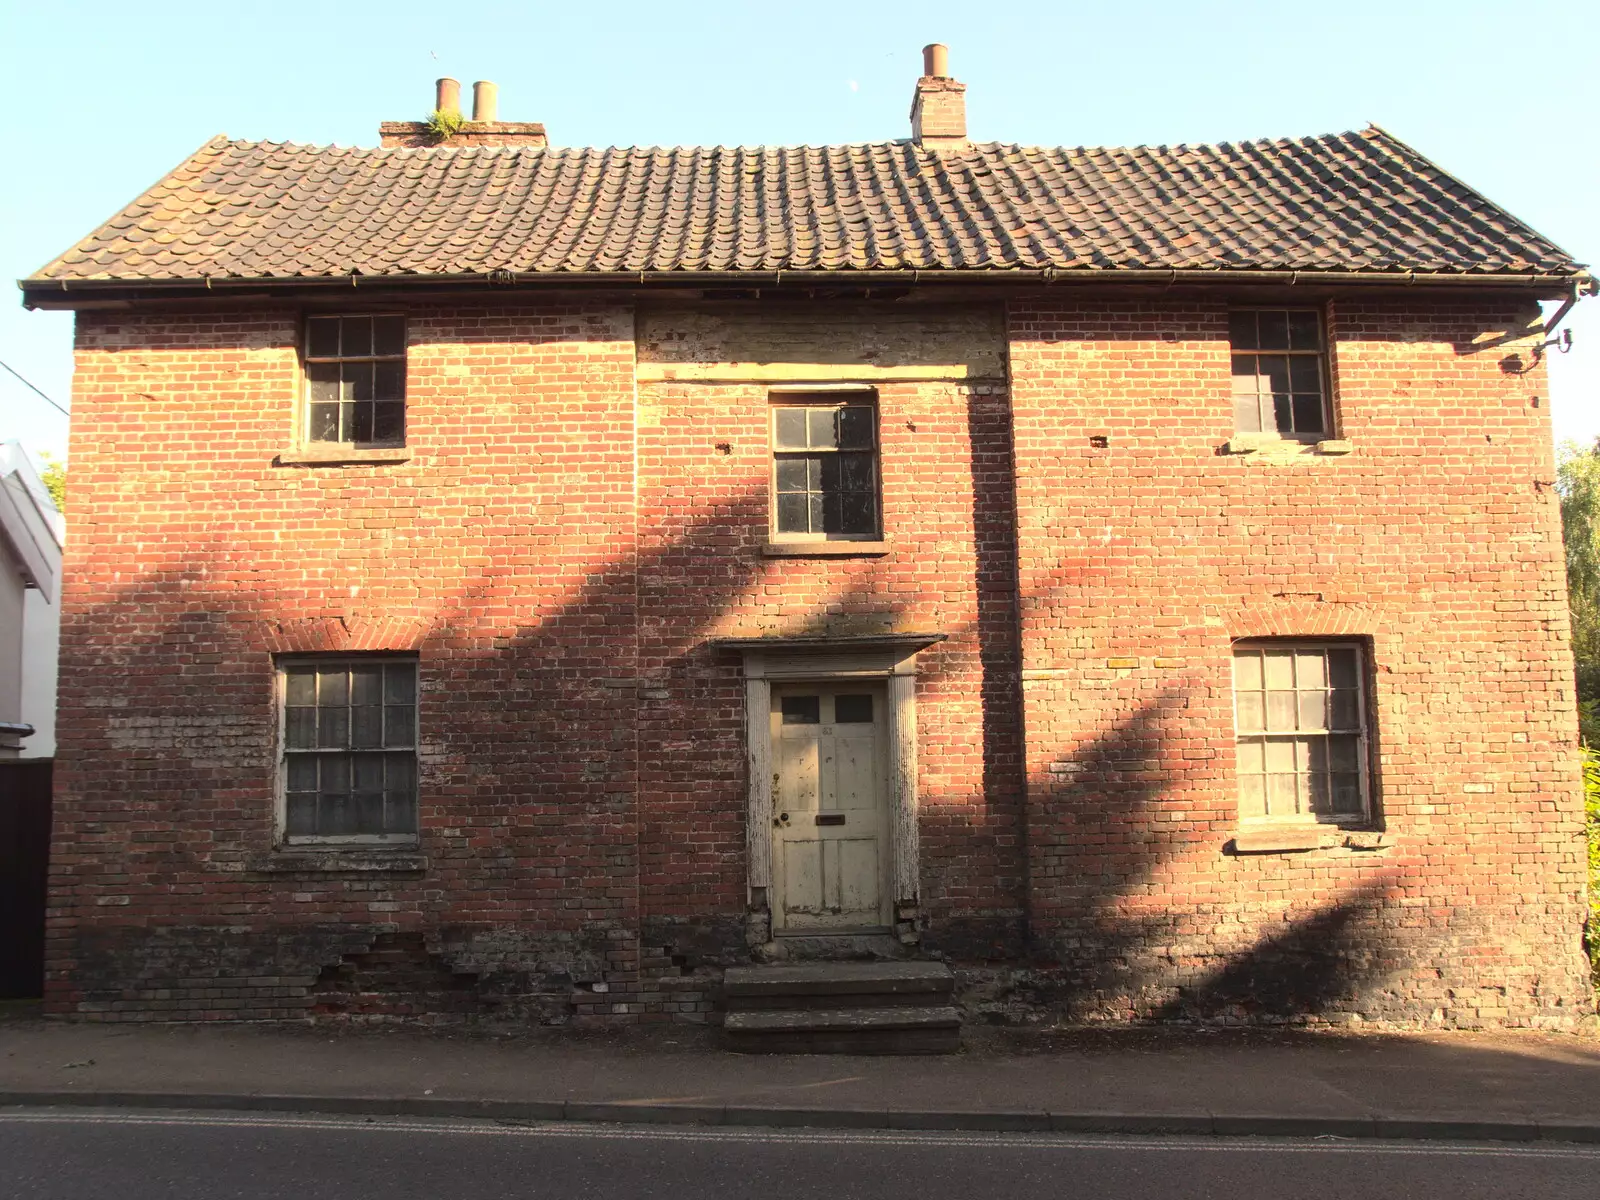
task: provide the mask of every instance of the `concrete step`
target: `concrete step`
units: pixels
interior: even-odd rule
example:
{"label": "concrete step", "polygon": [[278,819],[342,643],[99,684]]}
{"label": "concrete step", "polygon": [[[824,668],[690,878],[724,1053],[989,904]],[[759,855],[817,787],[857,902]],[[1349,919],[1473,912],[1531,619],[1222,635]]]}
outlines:
{"label": "concrete step", "polygon": [[730,968],[724,973],[723,988],[730,1013],[755,1010],[928,1006],[949,1005],[955,977],[945,964],[936,962],[885,961],[881,962],[819,962]]}
{"label": "concrete step", "polygon": [[729,1012],[724,1023],[724,1033],[729,1049],[750,1053],[917,1054],[955,1052],[960,1046],[960,1012],[953,1006],[913,1006]]}

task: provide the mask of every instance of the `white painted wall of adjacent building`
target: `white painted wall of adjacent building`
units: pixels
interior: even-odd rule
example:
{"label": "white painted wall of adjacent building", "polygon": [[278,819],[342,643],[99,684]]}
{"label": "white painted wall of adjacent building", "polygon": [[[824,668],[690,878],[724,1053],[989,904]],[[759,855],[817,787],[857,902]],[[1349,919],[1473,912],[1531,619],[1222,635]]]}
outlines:
{"label": "white painted wall of adjacent building", "polygon": [[[64,522],[21,447],[13,441],[0,445],[0,757],[40,758],[53,756],[59,638],[59,586]],[[20,736],[4,726],[32,725],[32,735]]]}

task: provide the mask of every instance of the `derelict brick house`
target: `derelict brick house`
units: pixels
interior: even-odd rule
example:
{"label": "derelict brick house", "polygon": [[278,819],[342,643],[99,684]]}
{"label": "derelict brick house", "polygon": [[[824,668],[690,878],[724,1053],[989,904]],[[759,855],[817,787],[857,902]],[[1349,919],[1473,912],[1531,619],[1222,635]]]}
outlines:
{"label": "derelict brick house", "polygon": [[48,1009],[117,1020],[484,1014],[517,1021],[707,1019],[725,967],[798,958],[896,957],[952,963],[968,1015],[1570,1026],[1592,1011],[1582,954],[1581,800],[1538,299],[1574,297],[1592,284],[1569,256],[1384,131],[1181,148],[1052,149],[967,141],[963,92],[934,49],[917,88],[910,140],[816,148],[571,149],[547,146],[543,126],[497,122],[486,85],[477,122],[437,145],[422,125],[386,124],[380,150],[213,140],[87,239],[22,283],[26,304],[77,311],[72,536],[67,549]]}

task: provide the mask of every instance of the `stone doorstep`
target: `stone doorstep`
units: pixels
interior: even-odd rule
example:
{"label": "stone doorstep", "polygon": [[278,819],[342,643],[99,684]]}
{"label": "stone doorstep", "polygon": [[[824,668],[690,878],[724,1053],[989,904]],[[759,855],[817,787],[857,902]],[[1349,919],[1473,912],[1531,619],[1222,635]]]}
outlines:
{"label": "stone doorstep", "polygon": [[866,1033],[906,1030],[958,1030],[960,1025],[960,1012],[951,1006],[928,1007],[900,1006],[859,1008],[762,1010],[728,1013],[724,1022],[724,1031],[733,1035],[749,1035],[848,1031]]}
{"label": "stone doorstep", "polygon": [[938,962],[892,961],[888,962],[815,962],[752,967],[731,967],[724,972],[723,993],[731,1001],[739,997],[815,996],[865,994],[920,994],[951,995],[955,977],[946,964]]}

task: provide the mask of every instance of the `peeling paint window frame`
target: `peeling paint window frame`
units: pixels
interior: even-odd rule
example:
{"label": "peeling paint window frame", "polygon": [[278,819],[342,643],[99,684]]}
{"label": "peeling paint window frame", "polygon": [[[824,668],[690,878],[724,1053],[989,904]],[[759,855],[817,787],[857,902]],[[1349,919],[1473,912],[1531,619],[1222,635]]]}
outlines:
{"label": "peeling paint window frame", "polygon": [[[1339,437],[1334,409],[1327,319],[1322,307],[1302,305],[1237,305],[1229,308],[1230,395],[1233,406],[1232,424],[1236,433],[1310,444]],[[1294,422],[1295,397],[1310,393],[1294,389],[1294,361],[1314,361],[1321,429],[1285,430],[1279,428],[1276,413],[1266,414],[1261,411],[1262,400],[1278,395],[1270,388],[1262,392],[1261,382],[1264,378],[1258,360],[1248,377],[1257,382],[1250,395],[1255,399],[1258,428],[1250,429],[1239,419],[1241,402],[1247,395],[1233,370],[1236,359],[1243,357],[1281,357],[1287,360],[1287,386],[1282,394],[1287,397],[1291,426]],[[1295,315],[1310,315],[1315,322],[1316,347],[1292,346],[1292,334],[1283,347],[1241,346],[1234,341],[1235,318],[1248,314],[1254,318],[1259,344],[1260,316],[1267,313],[1283,314],[1287,326]],[[1269,429],[1267,420],[1269,414],[1273,418]]]}
{"label": "peeling paint window frame", "polygon": [[[298,444],[309,448],[348,447],[359,449],[400,449],[406,447],[409,410],[407,402],[410,330],[406,314],[392,310],[367,311],[309,312],[302,316],[300,341],[301,397],[296,422]],[[400,430],[397,437],[360,439],[355,437],[327,439],[313,436],[314,368],[342,364],[372,364],[375,381],[377,364],[399,363],[399,396],[378,400],[374,383],[374,395],[370,401],[350,401],[354,404],[366,403],[373,405],[373,422],[376,423],[376,404],[384,402],[399,402]],[[375,344],[370,353],[356,354],[338,354],[313,353],[312,324],[319,321],[373,320],[378,319],[398,320],[400,324],[400,353],[377,354]],[[338,421],[343,432],[343,415]]]}
{"label": "peeling paint window frame", "polygon": [[[881,429],[881,413],[876,389],[852,385],[837,387],[811,387],[773,388],[768,395],[769,477],[768,539],[773,543],[792,544],[843,542],[880,542],[884,536]],[[806,532],[780,530],[779,471],[782,462],[811,454],[862,453],[870,455],[873,520],[869,531],[851,533],[818,531]],[[871,438],[869,446],[862,448],[812,448],[802,451],[780,446],[778,423],[780,411],[792,409],[822,410],[831,409],[837,412],[847,408],[865,408],[871,411]]]}
{"label": "peeling paint window frame", "polygon": [[[416,848],[420,840],[420,719],[421,713],[420,664],[417,655],[391,652],[347,653],[333,654],[300,654],[276,656],[274,663],[274,704],[277,717],[275,809],[275,844],[284,847]],[[402,832],[324,834],[289,832],[290,757],[309,755],[342,755],[348,760],[359,754],[410,755],[410,830]],[[389,745],[386,730],[378,747],[342,747],[291,748],[289,732],[290,709],[288,677],[295,668],[314,668],[318,673],[342,670],[347,674],[354,668],[389,667],[403,665],[410,666],[410,746]],[[320,724],[321,704],[312,707]]]}
{"label": "peeling paint window frame", "polygon": [[[1369,829],[1376,819],[1370,689],[1373,676],[1370,644],[1361,639],[1249,638],[1232,642],[1229,665],[1235,736],[1235,791],[1238,825],[1243,828],[1298,823]],[[1323,738],[1322,762],[1331,764],[1331,738],[1354,736],[1356,743],[1354,759],[1360,803],[1359,811],[1316,813],[1308,803],[1301,809],[1297,777],[1296,812],[1280,813],[1272,812],[1269,763],[1259,773],[1248,769],[1246,745],[1261,744],[1264,761],[1268,742],[1296,743],[1295,776],[1303,774],[1312,779],[1307,791],[1315,792],[1314,775],[1335,775],[1331,766],[1304,772],[1299,771],[1299,746],[1309,746],[1313,739]],[[1272,729],[1273,722],[1265,706],[1270,705],[1264,658],[1269,650],[1292,656],[1318,654],[1323,660],[1323,684],[1318,688],[1300,688],[1298,678],[1289,690],[1295,705],[1295,729]],[[1334,689],[1330,652],[1350,652],[1356,678],[1352,689]],[[1324,692],[1323,723],[1319,728],[1301,728],[1300,696]],[[1240,687],[1240,660],[1254,655],[1262,660],[1262,686],[1258,689]],[[1352,724],[1334,724],[1334,690],[1353,691],[1355,714]],[[1241,695],[1259,691],[1264,708],[1260,724],[1247,726],[1241,719]],[[1247,806],[1245,779],[1258,773],[1262,779],[1261,807]]]}

